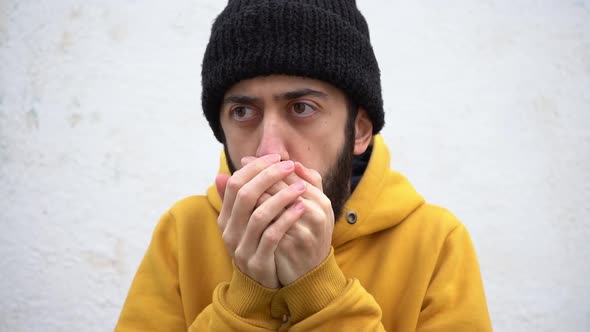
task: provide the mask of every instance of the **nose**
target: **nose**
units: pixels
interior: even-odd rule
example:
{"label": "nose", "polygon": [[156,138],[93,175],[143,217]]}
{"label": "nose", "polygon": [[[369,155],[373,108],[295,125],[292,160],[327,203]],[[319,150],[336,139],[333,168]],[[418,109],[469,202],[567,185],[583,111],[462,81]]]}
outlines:
{"label": "nose", "polygon": [[259,157],[270,154],[278,154],[281,156],[281,160],[289,160],[289,156],[286,144],[287,144],[286,139],[288,135],[287,131],[284,125],[282,125],[281,119],[275,116],[269,114],[268,116],[265,115],[262,121],[260,129],[261,130],[259,142],[256,153],[256,157]]}

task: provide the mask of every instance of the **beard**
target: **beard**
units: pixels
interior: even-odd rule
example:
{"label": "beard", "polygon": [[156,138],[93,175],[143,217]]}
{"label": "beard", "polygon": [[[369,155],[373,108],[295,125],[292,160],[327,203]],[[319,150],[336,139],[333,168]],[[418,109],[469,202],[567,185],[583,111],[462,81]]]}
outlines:
{"label": "beard", "polygon": [[[322,175],[322,184],[324,194],[330,199],[335,221],[339,219],[342,214],[344,206],[351,194],[352,163],[354,144],[354,139],[355,135],[353,122],[352,126],[348,125],[345,134],[345,142],[337,157],[335,162],[329,167],[327,173]],[[231,160],[227,146],[227,144],[224,144],[224,151],[229,170],[233,174],[237,169]]]}
{"label": "beard", "polygon": [[322,182],[324,194],[330,199],[334,216],[334,220],[337,221],[340,217],[342,215],[344,206],[351,194],[352,164],[353,151],[354,147],[354,131],[346,131],[350,134],[345,135],[345,141],[343,146],[335,163],[331,165],[326,174],[322,174]]}

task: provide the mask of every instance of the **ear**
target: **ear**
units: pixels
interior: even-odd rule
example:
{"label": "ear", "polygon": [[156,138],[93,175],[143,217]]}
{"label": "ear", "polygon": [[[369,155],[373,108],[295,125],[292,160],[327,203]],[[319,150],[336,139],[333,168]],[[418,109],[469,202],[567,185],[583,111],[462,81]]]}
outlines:
{"label": "ear", "polygon": [[365,152],[367,148],[371,142],[372,138],[373,125],[366,111],[362,108],[360,108],[357,114],[355,121],[355,136],[354,149],[353,151],[354,155],[359,155]]}

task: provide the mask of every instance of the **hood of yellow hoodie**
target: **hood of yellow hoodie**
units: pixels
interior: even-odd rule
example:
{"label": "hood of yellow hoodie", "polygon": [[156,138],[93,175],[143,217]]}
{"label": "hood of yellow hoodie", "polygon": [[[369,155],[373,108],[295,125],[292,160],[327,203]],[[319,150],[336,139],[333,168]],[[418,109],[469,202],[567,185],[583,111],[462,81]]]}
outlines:
{"label": "hood of yellow hoodie", "polygon": [[[341,217],[336,221],[332,243],[335,248],[354,239],[381,231],[395,226],[401,222],[413,211],[425,202],[423,197],[417,193],[413,187],[403,175],[390,169],[390,154],[381,135],[375,135],[373,139],[373,151],[366,169],[358,185],[346,203]],[[207,196],[210,203],[219,213],[221,209],[221,199],[214,183],[207,191]],[[221,153],[219,173],[229,174],[229,170],[223,153]],[[356,214],[356,222],[352,224],[348,223],[346,219],[348,212]]]}

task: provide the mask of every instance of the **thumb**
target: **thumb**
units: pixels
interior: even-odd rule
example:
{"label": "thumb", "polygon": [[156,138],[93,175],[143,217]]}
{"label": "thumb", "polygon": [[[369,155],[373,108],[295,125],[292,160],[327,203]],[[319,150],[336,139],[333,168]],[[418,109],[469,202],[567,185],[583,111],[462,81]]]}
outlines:
{"label": "thumb", "polygon": [[215,182],[217,190],[223,202],[223,200],[227,183],[230,177],[230,175],[226,174],[220,174],[216,176]]}

